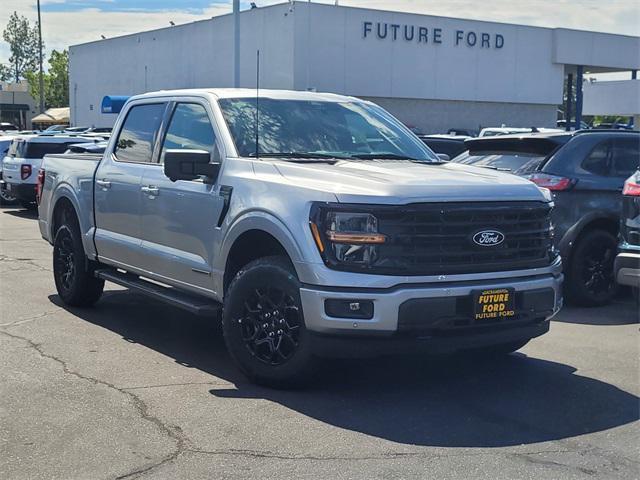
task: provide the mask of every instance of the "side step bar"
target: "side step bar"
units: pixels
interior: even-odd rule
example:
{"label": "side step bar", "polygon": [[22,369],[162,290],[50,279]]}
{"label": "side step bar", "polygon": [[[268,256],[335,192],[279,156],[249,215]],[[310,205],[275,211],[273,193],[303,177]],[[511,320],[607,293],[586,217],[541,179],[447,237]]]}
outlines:
{"label": "side step bar", "polygon": [[142,279],[134,275],[120,272],[114,269],[100,269],[95,271],[96,277],[122,286],[136,292],[185,310],[200,316],[215,316],[221,311],[221,304],[212,300],[182,292],[170,287],[162,286]]}

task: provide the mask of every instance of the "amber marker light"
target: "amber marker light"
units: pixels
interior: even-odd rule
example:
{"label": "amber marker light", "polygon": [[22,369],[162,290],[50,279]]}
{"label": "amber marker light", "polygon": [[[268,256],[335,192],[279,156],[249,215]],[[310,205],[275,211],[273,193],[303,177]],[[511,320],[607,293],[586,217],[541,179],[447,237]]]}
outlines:
{"label": "amber marker light", "polygon": [[316,224],[312,222],[309,222],[313,237],[315,241],[320,252],[320,253],[324,253],[324,247],[318,228]]}

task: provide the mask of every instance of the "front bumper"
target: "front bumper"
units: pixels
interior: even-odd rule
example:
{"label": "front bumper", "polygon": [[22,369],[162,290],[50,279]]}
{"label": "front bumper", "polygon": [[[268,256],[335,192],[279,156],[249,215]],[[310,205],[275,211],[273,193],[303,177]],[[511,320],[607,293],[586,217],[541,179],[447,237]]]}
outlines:
{"label": "front bumper", "polygon": [[614,267],[616,281],[620,284],[640,288],[640,246],[638,251],[621,251],[616,257]]}
{"label": "front bumper", "polygon": [[[407,284],[385,289],[331,288],[304,285],[300,292],[306,327],[316,337],[322,338],[324,345],[332,345],[328,350],[341,350],[339,346],[346,343],[353,352],[370,344],[379,354],[388,351],[410,352],[413,348],[435,352],[460,350],[529,339],[544,334],[549,328],[549,319],[559,311],[562,305],[562,281],[561,264],[550,273],[522,277],[426,284]],[[514,288],[516,295],[516,316],[508,319],[483,322],[473,320],[471,297],[476,290]],[[373,302],[373,313],[370,319],[352,318],[337,318],[327,314],[325,303],[328,299],[348,302]]]}
{"label": "front bumper", "polygon": [[32,203],[36,202],[36,186],[33,184],[21,183],[23,184],[10,183],[3,180],[0,183],[0,188],[8,190],[11,194],[13,196],[23,203]]}

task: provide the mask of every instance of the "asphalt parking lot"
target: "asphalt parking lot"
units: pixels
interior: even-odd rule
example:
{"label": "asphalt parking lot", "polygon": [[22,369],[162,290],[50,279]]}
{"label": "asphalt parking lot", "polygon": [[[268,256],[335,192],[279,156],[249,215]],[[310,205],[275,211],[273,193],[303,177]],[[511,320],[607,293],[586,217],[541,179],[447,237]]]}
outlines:
{"label": "asphalt parking lot", "polygon": [[458,358],[391,358],[351,361],[328,361],[315,386],[300,392],[273,391],[248,384],[231,363],[212,323],[112,286],[93,310],[67,309],[58,301],[51,273],[51,248],[40,237],[35,216],[23,210],[0,209],[0,479],[99,479],[106,478],[229,479],[270,478],[323,479],[399,479],[430,478],[517,479],[640,478],[638,310],[628,296],[607,307],[595,309],[565,308],[552,324],[551,333],[530,343],[520,352],[496,362],[471,363]]}

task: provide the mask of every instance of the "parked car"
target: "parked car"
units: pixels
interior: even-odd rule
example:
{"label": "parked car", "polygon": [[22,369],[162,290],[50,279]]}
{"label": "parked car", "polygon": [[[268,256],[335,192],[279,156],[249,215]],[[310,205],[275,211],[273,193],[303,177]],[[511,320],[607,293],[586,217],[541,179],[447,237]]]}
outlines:
{"label": "parked car", "polygon": [[561,261],[551,245],[550,192],[516,176],[442,161],[400,122],[372,102],[331,94],[269,90],[259,92],[259,127],[256,132],[256,92],[250,88],[164,91],[131,97],[121,111],[104,155],[47,155],[39,176],[39,226],[43,237],[53,244],[53,274],[59,297],[68,306],[90,305],[99,300],[107,280],[215,320],[221,308],[224,340],[236,364],[253,381],[277,386],[306,381],[317,356],[472,350],[493,355],[510,353],[548,330],[549,320],[561,307]]}
{"label": "parked car", "polygon": [[432,135],[419,135],[419,138],[433,151],[438,154],[444,154],[451,158],[455,157],[467,149],[464,144],[465,140],[472,137],[459,135],[442,135],[434,134]]}
{"label": "parked car", "polygon": [[68,127],[64,129],[64,133],[76,133],[76,134],[88,132],[90,129],[90,127],[81,127],[75,126],[77,127]]}
{"label": "parked car", "polygon": [[609,129],[628,130],[632,130],[631,126],[627,124],[615,123],[601,123],[593,126],[592,128],[597,129]]}
{"label": "parked car", "polygon": [[[556,123],[558,128],[564,130],[566,130],[566,120],[562,119],[564,120],[558,120]],[[591,128],[589,124],[581,120],[580,125],[580,129],[587,129]],[[575,122],[572,121],[570,125],[571,128],[575,128]]]}
{"label": "parked car", "polygon": [[63,153],[98,153],[103,154],[107,146],[107,142],[103,141],[93,141],[95,142],[82,143],[70,145],[68,149]]}
{"label": "parked car", "polygon": [[14,137],[6,135],[2,135],[4,136],[0,136],[0,205],[5,206],[15,205],[17,202],[16,198],[9,192],[6,189],[2,188],[4,182],[2,177],[3,163],[4,158],[7,154]]}
{"label": "parked car", "polygon": [[543,132],[546,133],[557,132],[561,132],[562,130],[555,128],[538,128],[534,127],[528,128],[510,127],[506,127],[491,127],[483,128],[479,133],[478,137],[487,137],[518,134],[533,133]]}
{"label": "parked car", "polygon": [[640,292],[640,165],[637,171],[630,177],[625,182],[623,190],[623,206],[620,230],[620,240],[619,251],[615,261],[615,277],[619,284],[626,285],[632,287],[636,300],[640,300],[639,290]]}
{"label": "parked car", "polygon": [[616,292],[613,265],[617,244],[622,198],[620,194],[625,180],[637,167],[640,151],[639,146],[640,136],[637,132],[588,130],[584,131],[497,137],[467,140],[466,144],[469,150],[452,161],[458,163],[481,166],[507,171],[526,177],[538,185],[553,191],[555,207],[553,214],[555,233],[555,243],[562,256],[566,280],[566,297],[578,304],[588,306],[602,305],[610,301]]}
{"label": "parked car", "polygon": [[15,125],[11,123],[7,122],[0,122],[0,131],[16,131],[20,129]]}
{"label": "parked car", "polygon": [[3,162],[3,182],[1,186],[5,191],[5,195],[8,194],[16,198],[20,204],[26,208],[35,208],[37,175],[44,155],[52,153],[63,153],[72,145],[82,141],[81,137],[65,135],[49,136],[39,136],[17,136],[12,142]]}
{"label": "parked car", "polygon": [[51,133],[60,132],[65,132],[63,131],[70,127],[66,124],[59,124],[57,125],[52,125],[42,131],[44,132]]}

